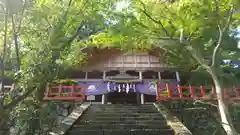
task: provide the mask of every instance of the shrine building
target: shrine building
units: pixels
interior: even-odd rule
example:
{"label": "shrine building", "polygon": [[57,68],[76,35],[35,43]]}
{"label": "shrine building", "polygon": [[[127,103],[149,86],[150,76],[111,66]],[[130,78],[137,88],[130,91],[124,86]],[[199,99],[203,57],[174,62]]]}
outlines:
{"label": "shrine building", "polygon": [[150,51],[129,53],[131,52],[124,52],[119,49],[115,48],[106,48],[102,49],[96,48],[85,48],[87,49],[81,50],[87,54],[87,58],[86,62],[83,67],[72,70],[67,73],[67,78],[71,80],[75,80],[77,84],[82,86],[86,85],[85,95],[87,96],[86,100],[88,100],[88,97],[91,98],[92,102],[101,102],[102,104],[113,103],[129,103],[136,104],[134,103],[143,104],[146,102],[156,102],[156,93],[157,85],[161,84],[164,86],[167,84],[171,85],[175,85],[179,84],[180,80],[179,73],[176,67],[168,65],[164,61],[164,52],[158,49]]}

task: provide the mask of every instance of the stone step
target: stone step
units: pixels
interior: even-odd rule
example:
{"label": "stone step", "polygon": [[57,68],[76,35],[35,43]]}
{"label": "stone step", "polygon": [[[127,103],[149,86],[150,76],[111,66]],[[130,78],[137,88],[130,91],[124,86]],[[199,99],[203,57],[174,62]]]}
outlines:
{"label": "stone step", "polygon": [[148,129],[150,130],[144,129],[145,130],[140,129],[136,130],[83,130],[77,129],[75,130],[71,130],[66,134],[69,135],[174,135],[174,131],[171,129],[154,130]]}
{"label": "stone step", "polygon": [[131,110],[133,109],[129,110],[131,109],[127,110],[115,109],[95,109],[93,110],[92,108],[91,110],[87,110],[87,112],[94,113],[104,113],[102,112],[107,113],[113,114],[120,113],[155,113],[156,111],[157,110],[145,109],[141,109]]}
{"label": "stone step", "polygon": [[158,125],[154,124],[104,124],[106,125],[100,124],[102,125],[96,124],[90,124],[80,125],[75,124],[72,128],[83,129],[170,129],[172,128],[168,125],[164,124],[156,124]]}
{"label": "stone step", "polygon": [[124,114],[129,113],[156,113],[156,110],[93,110],[86,112],[91,114],[95,113],[100,114],[102,113],[115,114],[121,114],[126,113]]}
{"label": "stone step", "polygon": [[151,104],[93,104],[90,106],[97,107],[151,107],[155,105]]}
{"label": "stone step", "polygon": [[83,113],[85,114],[81,117],[143,117],[141,116],[148,117],[154,117],[156,116],[164,118],[159,112],[151,113],[109,113],[105,112],[101,113],[93,113],[87,112],[89,113]]}
{"label": "stone step", "polygon": [[165,121],[161,121],[145,120],[140,120],[140,121],[138,120],[134,121],[130,120],[120,121],[121,120],[115,121],[117,120],[113,121],[100,120],[102,121],[91,120],[87,121],[82,120],[80,121],[76,121],[75,125],[76,124],[80,125],[91,124],[100,124],[98,125],[104,124],[102,125],[109,124],[156,124],[163,125],[167,125],[167,122]]}
{"label": "stone step", "polygon": [[116,104],[112,105],[94,105],[90,106],[80,119],[77,120],[72,127],[68,132],[67,135],[174,135],[174,131],[172,129],[167,123],[165,119],[157,110],[153,105],[129,105]]}
{"label": "stone step", "polygon": [[119,116],[124,116],[122,115],[126,116],[124,115],[129,116],[145,115],[162,115],[162,114],[156,111],[155,112],[147,113],[149,112],[143,113],[145,112],[141,113],[135,112],[130,113],[126,112],[121,113],[117,112],[113,113],[105,112],[98,113],[92,112],[88,110],[89,111],[84,112],[85,115],[89,115],[87,114],[92,115],[97,115],[95,116],[102,115],[108,115],[106,116],[110,115]]}
{"label": "stone step", "polygon": [[153,104],[145,105],[131,105],[117,104],[103,104],[105,105],[99,104],[101,105],[91,105],[91,107],[100,107],[105,108],[103,107],[112,108],[151,108],[155,106]]}
{"label": "stone step", "polygon": [[92,109],[92,107],[95,108],[123,108],[124,110],[124,108],[128,109],[141,108],[154,108],[154,106],[153,105],[149,106],[104,106],[100,105],[98,106],[90,106]]}
{"label": "stone step", "polygon": [[123,117],[125,116],[121,117],[106,117],[108,116],[104,117],[88,117],[84,116],[79,120],[99,120],[114,121],[119,121],[117,120],[122,121],[127,121],[125,120],[129,121],[132,120],[130,121],[141,120],[158,120],[162,121],[160,120],[166,120],[162,117],[158,116],[148,117],[150,116],[146,116],[130,117]]}
{"label": "stone step", "polygon": [[143,108],[139,109],[133,109],[135,110],[131,109],[126,110],[122,109],[101,109],[87,110],[90,112],[100,113],[104,112],[111,113],[130,113],[128,112],[135,113],[145,113],[150,112],[148,113],[156,112],[156,110],[154,109],[146,109]]}
{"label": "stone step", "polygon": [[142,106],[144,105],[140,106],[142,105],[136,106],[126,106],[122,105],[124,106],[112,105],[92,105],[89,107],[93,108],[91,107],[96,108],[126,108],[127,110],[127,108],[131,109],[138,108],[154,108],[154,106],[152,105]]}

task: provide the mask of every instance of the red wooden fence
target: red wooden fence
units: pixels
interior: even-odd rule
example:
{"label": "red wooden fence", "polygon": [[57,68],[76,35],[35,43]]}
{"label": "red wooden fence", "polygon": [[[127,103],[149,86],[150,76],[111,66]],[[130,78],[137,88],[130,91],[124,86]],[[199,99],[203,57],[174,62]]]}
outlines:
{"label": "red wooden fence", "polygon": [[45,97],[44,95],[44,100],[67,100],[84,101],[85,99],[85,93],[86,87],[80,86],[66,86],[62,85],[56,86],[50,86],[48,85],[46,89],[46,92],[44,93]]}
{"label": "red wooden fence", "polygon": [[[9,91],[13,89],[14,88],[14,84],[10,85],[4,85],[4,89],[5,91]],[[0,85],[1,85],[1,84],[0,83]]]}
{"label": "red wooden fence", "polygon": [[[158,88],[156,94],[156,99],[157,101],[168,100],[217,100],[216,91],[214,87],[196,86],[188,85],[190,86],[171,85],[165,84],[167,85],[158,85]],[[46,90],[44,94],[44,100],[67,100],[84,101],[85,99],[86,86],[63,86],[65,85],[51,86],[47,85]],[[240,88],[238,87],[234,87],[232,88],[224,88],[224,94],[223,96],[225,100],[228,100],[236,102],[236,101],[240,101]],[[4,88],[9,89],[10,89],[14,86],[7,86]]]}
{"label": "red wooden fence", "polygon": [[[184,86],[176,85],[178,86],[162,85],[158,85],[158,87],[156,95],[157,95],[156,98],[157,101],[166,100],[217,100],[217,96],[215,88],[212,86],[213,87],[195,86],[190,85],[188,86]],[[224,92],[223,96],[225,100],[238,101],[240,101],[240,97],[239,92],[240,94],[240,89],[236,87],[232,87],[234,88],[224,88]]]}

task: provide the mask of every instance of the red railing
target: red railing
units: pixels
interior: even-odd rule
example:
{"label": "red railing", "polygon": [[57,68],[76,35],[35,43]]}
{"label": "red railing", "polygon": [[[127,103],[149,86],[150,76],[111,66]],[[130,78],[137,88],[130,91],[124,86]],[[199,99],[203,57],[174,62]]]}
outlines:
{"label": "red railing", "polygon": [[47,85],[46,90],[44,94],[44,100],[67,100],[84,101],[85,99],[85,93],[86,87],[82,86],[66,86],[62,85],[56,86],[51,86]]}
{"label": "red railing", "polygon": [[[158,87],[156,95],[157,95],[156,98],[157,101],[166,100],[217,100],[216,91],[214,87],[194,86],[188,85],[190,86],[181,86],[179,85],[175,86],[171,86],[167,84],[165,85],[158,85]],[[238,101],[240,101],[240,97],[239,92],[240,94],[240,89],[236,87],[232,87],[234,88],[224,88],[224,94],[223,96],[225,100]]]}
{"label": "red railing", "polygon": [[4,92],[8,92],[12,90],[14,88],[14,84],[10,85],[4,85]]}

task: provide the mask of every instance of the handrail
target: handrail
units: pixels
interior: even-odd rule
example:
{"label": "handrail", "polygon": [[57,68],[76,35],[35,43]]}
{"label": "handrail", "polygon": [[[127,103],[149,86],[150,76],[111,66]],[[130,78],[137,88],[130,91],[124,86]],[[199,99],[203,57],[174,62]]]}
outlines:
{"label": "handrail", "polygon": [[[6,91],[7,92],[13,90],[14,86],[14,84],[10,85],[4,85],[4,90],[8,89],[10,90]],[[1,87],[1,83],[0,85]]]}
{"label": "handrail", "polygon": [[61,84],[57,86],[51,86],[47,85],[46,88],[46,90],[44,94],[44,100],[70,100],[81,101],[85,100],[85,92],[86,86],[82,86],[66,85],[61,85]]}
{"label": "handrail", "polygon": [[[214,86],[208,87],[210,86],[206,87],[201,85],[200,86],[196,86],[188,85],[190,86],[172,85],[171,86],[167,84],[165,85],[158,85],[157,91],[156,98],[158,101],[165,100],[215,100],[219,99],[217,97],[216,90]],[[240,88],[239,88],[235,86],[232,88],[224,88],[223,95],[224,100],[240,101],[240,96],[239,94]],[[163,92],[162,90],[167,90],[167,92]],[[167,94],[167,96],[162,96],[163,94]]]}
{"label": "handrail", "polygon": [[5,85],[4,88],[8,88],[10,89],[14,86],[10,85]]}

